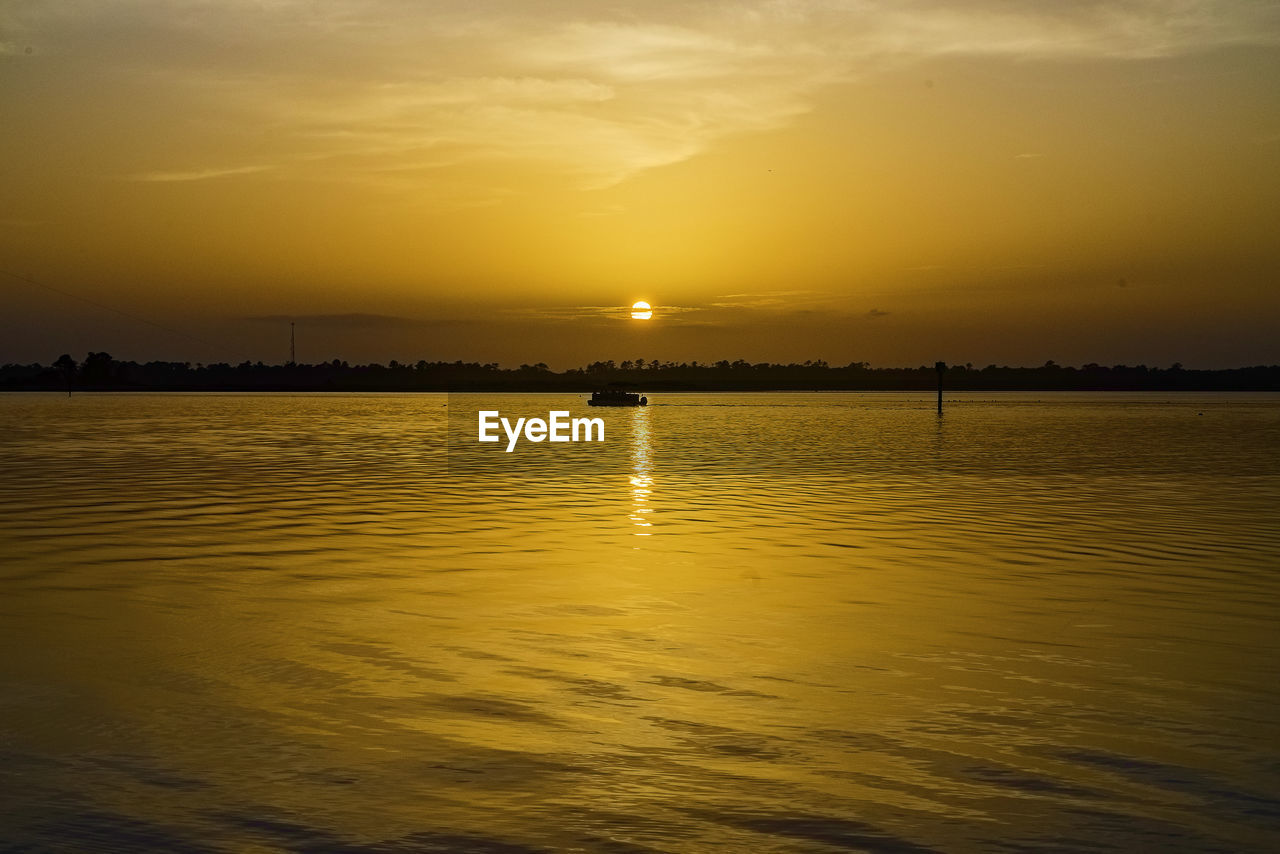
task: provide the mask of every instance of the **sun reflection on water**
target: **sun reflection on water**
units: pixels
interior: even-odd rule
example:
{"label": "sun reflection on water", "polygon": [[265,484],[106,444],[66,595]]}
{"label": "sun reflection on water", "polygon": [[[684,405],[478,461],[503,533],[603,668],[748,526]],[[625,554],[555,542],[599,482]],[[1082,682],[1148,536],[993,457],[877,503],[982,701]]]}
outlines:
{"label": "sun reflection on water", "polygon": [[650,536],[652,532],[645,529],[653,527],[649,517],[653,509],[650,505],[653,490],[651,433],[648,418],[648,412],[644,409],[633,410],[632,473],[629,477],[632,503],[631,511],[628,518],[638,530],[632,532],[637,536]]}

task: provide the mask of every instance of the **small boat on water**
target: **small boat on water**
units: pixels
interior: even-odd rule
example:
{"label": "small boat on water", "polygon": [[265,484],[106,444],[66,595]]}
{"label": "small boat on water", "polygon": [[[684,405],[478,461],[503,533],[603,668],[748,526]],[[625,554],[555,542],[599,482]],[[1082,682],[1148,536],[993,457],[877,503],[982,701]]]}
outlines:
{"label": "small boat on water", "polygon": [[594,391],[587,405],[594,406],[647,406],[647,398],[634,393],[630,393],[618,390]]}

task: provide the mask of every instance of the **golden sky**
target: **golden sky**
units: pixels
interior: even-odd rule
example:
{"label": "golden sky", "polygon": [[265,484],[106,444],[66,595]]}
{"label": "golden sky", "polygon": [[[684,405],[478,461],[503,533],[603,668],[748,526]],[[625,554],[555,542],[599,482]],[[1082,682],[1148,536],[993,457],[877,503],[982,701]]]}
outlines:
{"label": "golden sky", "polygon": [[[351,0],[6,0],[0,7],[0,253],[0,361],[51,361],[63,351],[109,350],[116,358],[279,362],[288,357],[288,320],[297,321],[300,361],[458,359],[572,366],[603,358],[871,361],[874,365],[1120,362],[1211,367],[1280,361],[1280,3],[1248,0],[887,2],[587,2]],[[642,298],[655,304],[654,321],[630,321],[625,307]]]}

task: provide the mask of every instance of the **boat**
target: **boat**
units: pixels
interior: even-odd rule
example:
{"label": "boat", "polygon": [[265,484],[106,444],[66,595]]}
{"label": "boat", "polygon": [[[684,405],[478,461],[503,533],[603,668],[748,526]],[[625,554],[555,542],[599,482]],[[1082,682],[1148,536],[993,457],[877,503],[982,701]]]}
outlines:
{"label": "boat", "polygon": [[593,406],[613,406],[618,407],[641,406],[647,406],[647,398],[634,393],[611,389],[593,392],[587,405]]}

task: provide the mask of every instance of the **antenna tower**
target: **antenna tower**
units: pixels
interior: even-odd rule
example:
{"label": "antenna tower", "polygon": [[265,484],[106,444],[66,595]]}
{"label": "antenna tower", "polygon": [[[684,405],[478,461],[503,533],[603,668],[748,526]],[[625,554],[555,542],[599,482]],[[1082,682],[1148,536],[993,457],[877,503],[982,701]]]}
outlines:
{"label": "antenna tower", "polygon": [[294,332],[295,323],[291,321],[290,325],[291,329],[290,340],[290,356],[289,363],[291,366],[296,364],[295,330]]}

